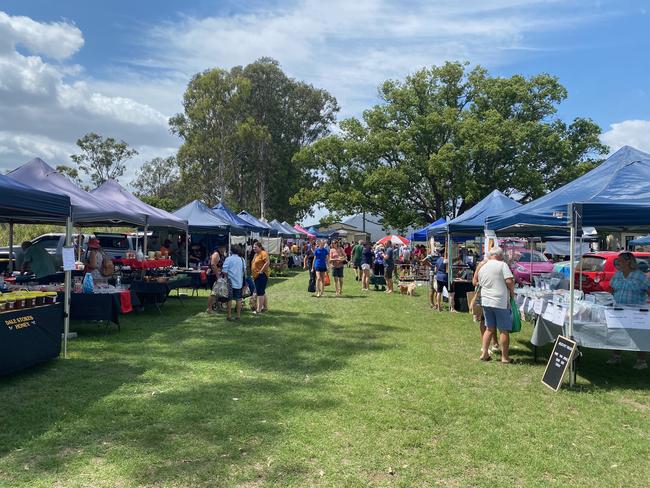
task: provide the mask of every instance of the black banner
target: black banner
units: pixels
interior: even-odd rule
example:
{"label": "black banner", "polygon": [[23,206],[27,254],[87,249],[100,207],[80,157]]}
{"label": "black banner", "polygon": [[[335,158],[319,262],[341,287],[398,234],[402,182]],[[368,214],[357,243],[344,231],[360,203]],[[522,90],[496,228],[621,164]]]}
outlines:
{"label": "black banner", "polygon": [[63,330],[63,308],[61,303],[26,309],[0,313],[0,375],[6,375],[58,357],[61,350],[61,337]]}

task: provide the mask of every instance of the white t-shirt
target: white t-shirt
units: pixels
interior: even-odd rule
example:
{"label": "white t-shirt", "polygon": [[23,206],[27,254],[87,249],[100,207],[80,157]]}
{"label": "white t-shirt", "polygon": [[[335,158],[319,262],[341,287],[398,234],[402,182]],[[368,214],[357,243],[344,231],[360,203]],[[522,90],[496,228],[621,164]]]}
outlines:
{"label": "white t-shirt", "polygon": [[514,277],[509,267],[505,262],[491,259],[481,267],[478,276],[478,282],[481,287],[481,305],[491,307],[502,309],[507,309],[509,301],[509,291],[505,280]]}

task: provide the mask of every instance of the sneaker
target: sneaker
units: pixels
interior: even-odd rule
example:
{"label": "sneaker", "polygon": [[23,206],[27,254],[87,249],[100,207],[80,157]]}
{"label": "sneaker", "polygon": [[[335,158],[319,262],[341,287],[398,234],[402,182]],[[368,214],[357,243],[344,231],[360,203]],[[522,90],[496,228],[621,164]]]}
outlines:
{"label": "sneaker", "polygon": [[619,365],[622,363],[622,359],[621,356],[612,356],[608,361],[607,359],[606,364],[609,365]]}
{"label": "sneaker", "polygon": [[633,369],[638,370],[644,370],[648,368],[648,365],[646,361],[644,360],[637,360],[636,364],[633,367]]}

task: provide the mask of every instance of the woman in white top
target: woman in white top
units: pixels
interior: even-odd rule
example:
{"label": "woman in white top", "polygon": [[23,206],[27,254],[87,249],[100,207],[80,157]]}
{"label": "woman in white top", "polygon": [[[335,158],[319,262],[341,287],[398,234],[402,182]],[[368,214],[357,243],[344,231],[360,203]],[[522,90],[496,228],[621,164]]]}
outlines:
{"label": "woman in white top", "polygon": [[484,334],[480,359],[486,361],[491,359],[488,348],[497,328],[500,332],[499,339],[502,363],[511,363],[509,356],[509,333],[512,329],[512,320],[510,308],[510,299],[514,294],[514,279],[511,270],[503,260],[503,249],[496,247],[489,251],[489,260],[482,265],[478,273],[478,283],[481,288],[481,304],[483,308],[486,329]]}

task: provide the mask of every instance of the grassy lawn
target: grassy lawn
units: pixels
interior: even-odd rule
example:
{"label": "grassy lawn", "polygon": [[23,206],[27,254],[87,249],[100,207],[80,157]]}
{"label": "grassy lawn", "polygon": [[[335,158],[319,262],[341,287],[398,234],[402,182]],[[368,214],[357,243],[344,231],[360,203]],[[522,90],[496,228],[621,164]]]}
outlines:
{"label": "grassy lawn", "polygon": [[[71,356],[0,381],[0,487],[241,486],[331,486],[354,487],[379,486],[648,486],[650,475],[650,372],[632,370],[633,355],[626,355],[623,367],[605,367],[606,352],[586,350],[577,388],[553,393],[540,383],[544,362],[535,363],[529,342],[530,324],[514,339],[512,356],[523,364],[479,363],[479,333],[468,315],[431,312],[423,288],[416,297],[361,292],[348,271],[345,298],[335,299],[330,289],[320,300],[306,293],[307,274],[274,280],[269,292],[272,312],[262,317],[247,316],[240,322],[227,323],[223,315],[205,316],[205,298],[186,299],[185,306],[171,299],[160,315],[153,311],[124,318],[121,331],[105,332],[91,324],[75,325],[80,337],[70,343]],[[539,355],[544,359],[551,348],[542,348]]]}

